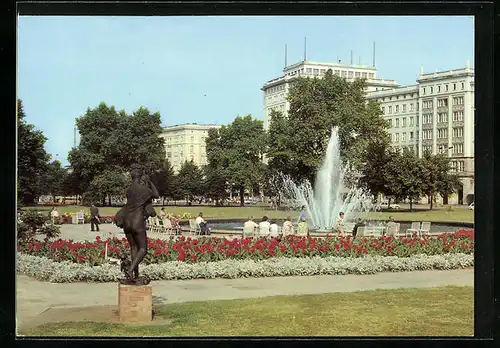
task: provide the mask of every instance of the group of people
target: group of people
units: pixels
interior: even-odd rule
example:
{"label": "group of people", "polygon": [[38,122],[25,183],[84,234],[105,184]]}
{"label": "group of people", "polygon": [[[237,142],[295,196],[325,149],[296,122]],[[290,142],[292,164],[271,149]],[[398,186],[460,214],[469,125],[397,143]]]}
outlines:
{"label": "group of people", "polygon": [[165,226],[171,229],[176,233],[174,234],[179,234],[181,233],[180,224],[180,217],[177,215],[171,215],[166,213],[164,208],[163,206],[157,216],[158,220]]}
{"label": "group of people", "polygon": [[257,224],[251,216],[244,224],[243,229],[243,236],[246,237],[254,236],[255,235],[269,237],[276,237],[289,235],[293,234],[302,235],[308,235],[308,231],[307,224],[304,219],[299,219],[297,229],[295,232],[295,228],[292,222],[292,217],[288,216],[280,229],[276,221],[270,219],[266,216],[264,216],[261,221]]}

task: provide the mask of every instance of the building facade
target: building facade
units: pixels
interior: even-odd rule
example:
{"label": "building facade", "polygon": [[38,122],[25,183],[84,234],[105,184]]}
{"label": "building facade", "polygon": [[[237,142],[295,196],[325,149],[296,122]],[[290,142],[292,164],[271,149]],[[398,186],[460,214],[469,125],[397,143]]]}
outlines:
{"label": "building facade", "polygon": [[440,202],[455,204],[470,204],[474,198],[474,126],[475,122],[474,89],[474,71],[467,63],[465,68],[433,73],[425,73],[421,72],[416,85],[401,87],[380,91],[372,91],[367,94],[367,98],[380,102],[382,112],[391,125],[390,130],[393,146],[397,148],[407,147],[417,152],[420,157],[426,150],[434,154],[445,153],[451,158],[451,170],[459,175],[463,188],[449,198],[448,203],[446,198]]}
{"label": "building facade", "polygon": [[161,136],[165,141],[166,157],[170,162],[176,174],[179,170],[184,162],[193,160],[196,165],[202,166],[207,164],[206,149],[206,145],[205,140],[208,135],[208,130],[212,128],[220,128],[220,126],[212,124],[205,125],[194,123],[187,123],[189,124],[176,125],[164,127]]}
{"label": "building facade", "polygon": [[284,75],[266,82],[261,89],[263,91],[264,119],[264,129],[268,130],[270,122],[270,115],[272,110],[281,111],[284,115],[288,115],[289,105],[287,98],[291,84],[298,77],[315,77],[320,78],[325,74],[328,69],[331,69],[333,74],[345,78],[349,81],[359,78],[367,78],[367,92],[392,89],[398,86],[395,80],[376,79],[376,68],[371,66],[357,65],[350,65],[338,63],[329,63],[321,62],[303,61],[286,67],[283,71]]}

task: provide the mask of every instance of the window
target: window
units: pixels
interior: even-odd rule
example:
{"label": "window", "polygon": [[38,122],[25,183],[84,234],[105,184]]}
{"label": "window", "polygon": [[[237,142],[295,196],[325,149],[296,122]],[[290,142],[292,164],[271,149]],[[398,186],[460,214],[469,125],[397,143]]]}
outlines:
{"label": "window", "polygon": [[422,135],[422,136],[424,140],[431,139],[432,139],[432,130],[423,130]]}
{"label": "window", "polygon": [[428,101],[423,101],[422,104],[422,108],[424,109],[428,109],[432,108],[433,104],[432,106],[432,100],[426,100]]}
{"label": "window", "polygon": [[313,73],[315,76],[319,75],[319,69],[315,69],[317,68],[313,69]]}
{"label": "window", "polygon": [[406,140],[406,132],[403,132],[402,135],[402,142],[405,142]]}
{"label": "window", "polygon": [[458,138],[463,137],[463,127],[457,127],[453,128],[453,138]]}
{"label": "window", "polygon": [[464,172],[464,161],[458,161],[458,171],[460,172]]}
{"label": "window", "polygon": [[430,87],[430,94],[434,93],[433,92],[433,87]]}
{"label": "window", "polygon": [[441,86],[436,87],[438,88],[438,94],[441,90]]}
{"label": "window", "polygon": [[421,123],[426,124],[431,124],[432,122],[432,114],[424,114],[423,117],[423,122]]}
{"label": "window", "polygon": [[455,161],[451,161],[450,164],[450,170],[453,172],[457,172],[457,162]]}
{"label": "window", "polygon": [[347,71],[343,70],[342,73],[342,77],[347,77]]}
{"label": "window", "polygon": [[382,114],[385,114],[385,108],[383,105],[381,108]]}
{"label": "window", "polygon": [[442,139],[447,138],[448,134],[447,136],[447,129],[445,128],[439,128],[438,131],[437,138]]}
{"label": "window", "polygon": [[456,83],[454,83],[453,86],[453,90],[456,90]]}
{"label": "window", "polygon": [[311,74],[312,72],[312,68],[306,68],[306,72],[307,74]]}
{"label": "window", "polygon": [[402,127],[406,127],[406,117],[405,117],[403,118],[402,119]]}
{"label": "window", "polygon": [[422,91],[422,94],[425,95],[426,90],[425,86]]}
{"label": "window", "polygon": [[452,151],[453,154],[463,154],[463,143],[459,143],[457,144],[453,144]]}
{"label": "window", "polygon": [[194,136],[191,136],[190,139],[191,142],[194,142]]}
{"label": "window", "polygon": [[409,126],[414,126],[414,117],[410,117],[409,124]]}
{"label": "window", "polygon": [[323,76],[326,72],[326,69],[321,69],[320,71]]}
{"label": "window", "polygon": [[353,71],[349,71],[348,73],[348,77],[351,78],[353,78]]}
{"label": "window", "polygon": [[402,111],[403,113],[406,112],[406,104],[403,104],[402,107]]}
{"label": "window", "polygon": [[410,132],[410,140],[413,140],[414,138],[414,132]]}
{"label": "window", "polygon": [[362,73],[362,77],[366,79],[367,78],[367,74],[368,73],[364,72]]}
{"label": "window", "polygon": [[417,114],[416,119],[416,123],[418,126],[419,122],[419,117]]}
{"label": "window", "polygon": [[399,128],[399,118],[396,118],[395,121],[395,127],[398,128]]}
{"label": "window", "polygon": [[410,111],[414,111],[414,105],[412,102],[410,105]]}
{"label": "window", "polygon": [[464,88],[464,84],[462,81],[461,86],[462,91]]}
{"label": "window", "polygon": [[447,83],[445,86],[445,91],[448,91],[449,89],[449,87]]}
{"label": "window", "polygon": [[335,75],[340,76],[340,70],[335,70]]}
{"label": "window", "polygon": [[454,122],[462,122],[463,120],[463,113],[464,115],[463,111],[454,111],[452,115],[452,118]]}
{"label": "window", "polygon": [[448,105],[448,99],[444,98],[442,99],[438,99],[438,107],[447,107]]}
{"label": "window", "polygon": [[389,106],[388,109],[389,112],[387,113],[392,114],[392,106]]}
{"label": "window", "polygon": [[423,146],[422,149],[424,153],[426,152],[430,152],[431,154],[432,150],[432,146],[426,145],[428,146]]}
{"label": "window", "polygon": [[190,145],[190,153],[193,153],[194,151],[194,146],[192,145]]}
{"label": "window", "polygon": [[442,113],[438,113],[438,123],[446,123],[448,121],[447,118],[448,114],[444,112]]}
{"label": "window", "polygon": [[461,97],[454,97],[452,102],[454,106],[455,105],[462,105],[464,104],[464,100],[463,96],[459,96]]}
{"label": "window", "polygon": [[360,78],[361,77],[361,73],[359,72],[355,72],[355,76],[356,78]]}
{"label": "window", "polygon": [[395,136],[395,142],[399,142],[399,133],[396,133]]}
{"label": "window", "polygon": [[399,113],[399,105],[396,105],[395,108],[395,113]]}
{"label": "window", "polygon": [[446,153],[446,146],[442,145],[441,144],[438,148],[438,152],[441,153],[439,154]]}
{"label": "window", "polygon": [[369,78],[372,79],[374,78],[374,73],[369,73]]}

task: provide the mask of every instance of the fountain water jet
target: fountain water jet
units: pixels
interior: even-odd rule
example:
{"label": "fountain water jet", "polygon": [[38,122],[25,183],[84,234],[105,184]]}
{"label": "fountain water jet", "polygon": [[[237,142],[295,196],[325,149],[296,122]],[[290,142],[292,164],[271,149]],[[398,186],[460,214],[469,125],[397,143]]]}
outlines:
{"label": "fountain water jet", "polygon": [[348,187],[345,182],[347,167],[343,165],[340,156],[340,145],[337,126],[332,129],[324,160],[316,175],[314,190],[308,180],[298,185],[291,180],[290,177],[284,176],[284,194],[302,206],[306,206],[308,214],[315,228],[324,231],[328,231],[332,230],[338,217],[340,212],[344,212],[344,222],[354,221],[359,217],[364,218],[372,207],[372,196],[362,189],[357,187]]}

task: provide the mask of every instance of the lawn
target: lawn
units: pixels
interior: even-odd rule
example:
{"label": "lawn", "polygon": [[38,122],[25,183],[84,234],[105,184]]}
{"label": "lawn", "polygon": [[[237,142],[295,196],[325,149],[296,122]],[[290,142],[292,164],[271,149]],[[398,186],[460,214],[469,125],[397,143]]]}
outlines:
{"label": "lawn", "polygon": [[474,314],[473,287],[441,287],[442,288],[384,290],[297,296],[282,296],[253,299],[196,302],[162,305],[156,308],[158,320],[146,325],[137,324],[129,325],[114,323],[73,322],[44,324],[19,334],[31,336],[474,336]]}
{"label": "lawn", "polygon": [[[168,213],[178,214],[189,213],[195,217],[199,212],[203,212],[204,216],[208,218],[224,218],[245,219],[251,216],[258,219],[265,215],[272,219],[273,218],[284,219],[289,215],[295,218],[300,214],[296,211],[287,211],[269,210],[269,208],[262,206],[232,207],[192,206],[166,206],[164,210]],[[370,214],[370,218],[376,220],[386,220],[393,215],[396,221],[422,221],[437,222],[441,221],[446,222],[474,222],[474,211],[468,210],[464,207],[454,207],[452,211],[446,211],[442,209],[429,210],[420,207],[411,212],[407,211],[374,212]],[[113,215],[117,212],[119,208],[113,207],[99,207],[101,216],[108,216]],[[60,206],[57,210],[61,213],[79,211],[83,207],[77,206]],[[28,207],[31,209],[50,210],[52,207]],[[84,211],[88,212],[89,208],[84,207]],[[156,205],[155,209],[159,211],[160,207]]]}

